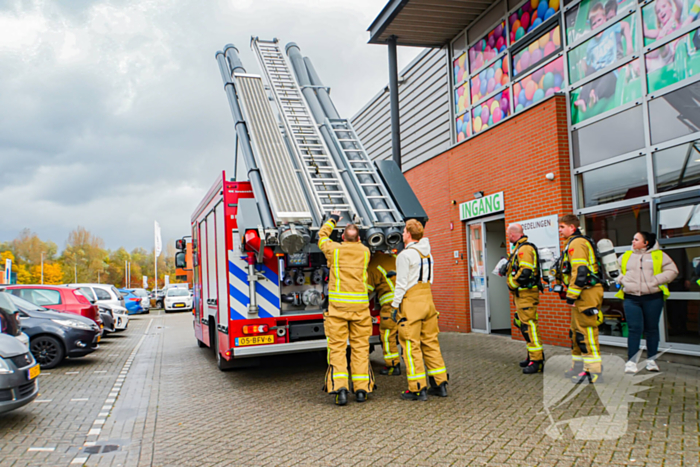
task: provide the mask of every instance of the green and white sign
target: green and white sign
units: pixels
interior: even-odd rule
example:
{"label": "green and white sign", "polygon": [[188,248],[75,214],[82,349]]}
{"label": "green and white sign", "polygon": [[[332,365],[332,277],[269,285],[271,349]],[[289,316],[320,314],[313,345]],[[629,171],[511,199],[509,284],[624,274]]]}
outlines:
{"label": "green and white sign", "polygon": [[486,196],[463,203],[460,204],[460,220],[467,220],[504,211],[505,207],[503,191],[495,194]]}

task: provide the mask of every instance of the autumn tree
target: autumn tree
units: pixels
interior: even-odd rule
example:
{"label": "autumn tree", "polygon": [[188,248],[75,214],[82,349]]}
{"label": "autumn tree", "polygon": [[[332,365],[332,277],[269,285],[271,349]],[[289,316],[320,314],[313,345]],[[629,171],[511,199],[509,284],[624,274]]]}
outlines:
{"label": "autumn tree", "polygon": [[51,241],[43,242],[35,232],[34,234],[30,229],[24,228],[16,238],[10,242],[13,251],[16,257],[18,264],[23,264],[29,267],[36,265],[40,265],[42,261],[42,253],[44,261],[52,262],[57,253],[57,245]]}
{"label": "autumn tree", "polygon": [[104,247],[104,241],[99,237],[90,233],[87,229],[80,227],[70,232],[62,258],[64,277],[65,282],[72,282],[77,279],[78,282],[97,282],[97,271],[103,271],[107,268],[108,254]]}

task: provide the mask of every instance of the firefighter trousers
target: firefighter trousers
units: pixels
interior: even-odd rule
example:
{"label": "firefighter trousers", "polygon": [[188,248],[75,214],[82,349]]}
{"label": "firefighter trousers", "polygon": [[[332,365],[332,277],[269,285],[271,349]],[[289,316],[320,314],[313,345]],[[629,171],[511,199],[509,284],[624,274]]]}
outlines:
{"label": "firefighter trousers", "polygon": [[[372,331],[372,322],[369,309],[358,312],[339,311],[333,310],[331,304],[331,309],[324,314],[324,328],[327,340],[328,358],[328,367],[324,389],[327,393],[336,393],[341,389],[349,389],[348,380],[352,380],[354,392],[361,390],[371,393],[374,387],[374,377],[369,359],[369,341]],[[347,344],[349,340],[351,350],[351,374],[348,373],[347,362]]]}
{"label": "firefighter trousers", "polygon": [[[602,319],[602,312],[601,307],[603,299],[603,289],[601,285],[596,286],[583,290],[571,309],[571,325],[569,336],[571,340],[572,358],[574,364],[582,362],[584,371],[588,371],[592,373],[602,373],[602,359],[600,353],[598,327]],[[593,315],[587,315],[583,311],[597,309],[599,314]]]}
{"label": "firefighter trousers", "polygon": [[408,290],[404,296],[398,316],[399,341],[404,351],[404,362],[406,366],[409,390],[416,393],[426,387],[426,374],[433,377],[437,386],[447,381],[447,374],[438,339],[439,334],[437,312],[433,302],[432,295],[429,283],[420,282]]}
{"label": "firefighter trousers", "polygon": [[520,323],[519,328],[525,340],[530,360],[535,361],[542,361],[544,360],[542,343],[539,336],[537,307],[539,303],[539,289],[532,289],[520,290],[513,295],[513,299]]}
{"label": "firefighter trousers", "polygon": [[384,359],[387,367],[397,366],[400,362],[400,355],[398,345],[398,326],[393,320],[391,316],[392,309],[391,304],[382,305],[380,312],[380,324],[379,329]]}

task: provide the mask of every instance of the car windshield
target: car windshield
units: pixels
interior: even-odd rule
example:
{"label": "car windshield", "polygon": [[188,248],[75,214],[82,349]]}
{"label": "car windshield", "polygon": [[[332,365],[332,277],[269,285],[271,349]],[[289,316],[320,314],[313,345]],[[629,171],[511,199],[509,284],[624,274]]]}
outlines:
{"label": "car windshield", "polygon": [[189,296],[189,291],[186,289],[181,289],[175,288],[177,289],[172,289],[168,290],[167,295],[169,297],[176,297]]}
{"label": "car windshield", "polygon": [[11,299],[17,307],[23,311],[44,311],[42,312],[49,311],[53,311],[46,308],[32,303],[28,301],[14,295],[10,295]]}
{"label": "car windshield", "polygon": [[148,293],[143,289],[134,289],[132,293],[137,296],[142,298],[147,297],[148,297]]}
{"label": "car windshield", "polygon": [[79,289],[82,293],[89,301],[93,302],[97,301],[96,300],[95,296],[91,288],[87,287],[79,287]]}
{"label": "car windshield", "polygon": [[119,293],[122,297],[126,297],[132,292],[126,291],[119,291]]}
{"label": "car windshield", "polygon": [[14,303],[11,299],[9,294],[4,292],[0,292],[0,332],[13,336],[17,336],[20,332],[16,314],[18,310]]}

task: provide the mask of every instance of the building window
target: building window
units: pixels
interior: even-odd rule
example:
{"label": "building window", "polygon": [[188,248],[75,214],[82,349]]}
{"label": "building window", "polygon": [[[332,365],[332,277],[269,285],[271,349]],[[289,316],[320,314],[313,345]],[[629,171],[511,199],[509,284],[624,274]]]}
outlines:
{"label": "building window", "polygon": [[498,59],[491,65],[484,69],[470,80],[471,94],[471,101],[475,103],[479,102],[483,98],[504,87],[508,84],[509,80],[508,61],[505,56]]}
{"label": "building window", "polygon": [[659,209],[659,231],[661,239],[668,239],[682,237],[692,237],[700,235],[700,205],[696,204],[685,205]]}
{"label": "building window", "polygon": [[510,14],[509,18],[510,42],[513,44],[540,26],[559,11],[560,5],[560,0],[531,0],[524,3],[515,11]]}
{"label": "building window", "polygon": [[641,81],[639,77],[639,60],[635,60],[595,79],[571,92],[571,119],[573,125],[631,102],[641,97]]}
{"label": "building window", "polygon": [[468,72],[467,67],[468,67],[466,51],[467,50],[466,43],[466,34],[461,34],[454,42],[452,45],[453,69],[453,83],[457,85],[465,81],[468,76]]}
{"label": "building window", "polygon": [[646,160],[643,156],[629,160],[585,172],[580,175],[581,180],[585,207],[589,207],[648,195]]}
{"label": "building window", "polygon": [[485,36],[474,44],[469,50],[470,71],[474,72],[478,70],[495,59],[499,54],[505,51],[507,46],[506,41],[505,21],[501,21],[496,27]]}
{"label": "building window", "polygon": [[[663,250],[674,261],[680,273],[675,280],[669,284],[670,296],[665,305],[666,327],[666,338],[668,342],[692,344],[700,344],[700,330],[698,317],[700,312],[700,286],[696,283],[700,278],[700,246],[678,248],[668,248]],[[675,294],[679,292],[686,292],[681,298]],[[692,299],[693,295],[697,295],[697,299]]]}
{"label": "building window", "polygon": [[656,192],[665,192],[677,189],[700,185],[700,141],[694,141],[688,143],[653,153],[654,172],[656,188]]}
{"label": "building window", "polygon": [[657,98],[650,101],[649,106],[651,137],[652,143],[657,144],[668,140],[687,135],[700,131],[700,83],[695,83]]}
{"label": "building window", "polygon": [[581,39],[593,30],[601,28],[608,22],[615,19],[616,16],[626,11],[630,12],[635,10],[635,0],[623,0],[620,2],[603,2],[599,0],[584,0],[565,14],[567,42],[570,45]]}
{"label": "building window", "polygon": [[518,112],[527,108],[543,99],[552,95],[556,92],[560,91],[564,81],[563,75],[564,59],[561,57],[540,68],[513,85],[513,91],[515,100],[514,104],[516,107],[515,111]]}
{"label": "building window", "polygon": [[596,242],[604,238],[610,239],[616,247],[626,246],[630,245],[634,234],[640,231],[652,232],[649,205],[646,203],[639,205],[594,213],[586,214],[584,223],[587,235],[591,237]]}
{"label": "building window", "polygon": [[471,113],[467,112],[457,118],[455,123],[456,127],[457,137],[457,141],[459,142],[467,138],[472,136],[472,130],[470,118],[470,114]]}
{"label": "building window", "polygon": [[474,134],[478,133],[485,130],[498,122],[502,119],[510,115],[510,97],[509,90],[505,90],[473,108],[472,112],[473,128]]}
{"label": "building window", "polygon": [[561,32],[558,24],[555,27],[538,38],[528,45],[512,55],[513,68],[513,77],[525,74],[562,50],[561,41]]}
{"label": "building window", "polygon": [[654,92],[700,73],[700,53],[698,49],[700,45],[700,28],[680,37],[645,54],[645,60],[647,71],[647,80],[648,92]]}
{"label": "building window", "polygon": [[630,109],[581,128],[572,131],[572,144],[575,167],[580,167],[644,148],[645,147],[642,105]]}

